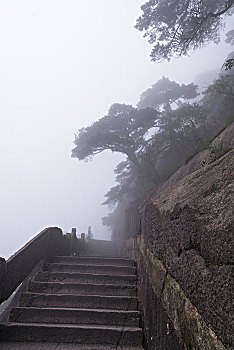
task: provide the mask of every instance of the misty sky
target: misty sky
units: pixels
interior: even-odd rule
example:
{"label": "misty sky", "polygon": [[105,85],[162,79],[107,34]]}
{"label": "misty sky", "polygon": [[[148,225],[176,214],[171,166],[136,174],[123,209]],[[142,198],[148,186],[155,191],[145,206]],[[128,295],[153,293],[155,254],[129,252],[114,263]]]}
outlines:
{"label": "misty sky", "polygon": [[1,226],[0,255],[7,258],[42,229],[49,226],[57,226],[68,232],[73,227],[77,227],[78,232],[86,232],[90,224],[95,238],[106,239],[111,235],[101,223],[101,217],[106,215],[108,209],[100,205],[105,200],[104,195],[114,184],[113,168],[122,159],[121,155],[107,152],[94,158],[92,162],[86,163],[71,158],[75,131],[82,127],[105,115],[113,102],[137,105],[140,94],[164,75],[178,82],[191,83],[197,74],[207,70],[220,68],[231,49],[228,44],[212,45],[188,57],[159,65],[149,61],[150,46],[139,31],[134,28],[135,21],[140,13],[140,5],[146,1],[130,0],[2,0],[0,4],[0,149],[0,222]]}

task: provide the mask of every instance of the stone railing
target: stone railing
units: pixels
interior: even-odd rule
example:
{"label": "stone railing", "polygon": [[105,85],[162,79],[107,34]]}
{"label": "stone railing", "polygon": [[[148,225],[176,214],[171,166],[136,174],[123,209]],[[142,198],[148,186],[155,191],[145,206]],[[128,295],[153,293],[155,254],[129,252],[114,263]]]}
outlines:
{"label": "stone railing", "polygon": [[32,270],[40,261],[42,259],[47,257],[51,255],[70,255],[70,243],[68,238],[62,234],[62,229],[55,227],[51,227],[45,229],[36,236],[17,252],[7,260],[0,258],[0,303],[7,299],[13,292],[24,280]]}

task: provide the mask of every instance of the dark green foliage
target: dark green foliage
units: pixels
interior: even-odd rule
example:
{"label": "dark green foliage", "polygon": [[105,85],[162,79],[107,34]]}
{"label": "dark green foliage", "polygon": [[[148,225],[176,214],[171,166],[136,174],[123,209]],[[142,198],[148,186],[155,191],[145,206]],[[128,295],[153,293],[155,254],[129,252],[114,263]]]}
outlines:
{"label": "dark green foliage", "polygon": [[218,79],[214,81],[214,83],[209,86],[205,91],[205,93],[209,93],[213,96],[217,98],[217,97],[222,96],[225,98],[225,103],[231,105],[234,109],[234,74],[225,74]]}
{"label": "dark green foliage", "polygon": [[147,37],[150,44],[155,44],[152,50],[151,55],[152,61],[160,61],[165,59],[169,61],[174,56],[179,57],[183,55],[187,55],[189,51],[198,49],[212,42],[218,43],[220,40],[220,33],[225,25],[225,17],[233,13],[234,0],[214,0],[210,1],[204,0],[149,0],[141,7],[143,14],[137,20],[135,28],[144,32],[144,37]]}
{"label": "dark green foliage", "polygon": [[126,161],[119,164],[115,171],[118,185],[112,188],[106,195],[107,199],[104,203],[111,207],[115,206],[122,198],[124,194],[135,196],[136,188],[140,196],[148,187],[156,184],[157,174],[150,159],[149,152],[149,145],[152,141],[152,137],[147,137],[148,131],[156,127],[159,116],[159,112],[151,108],[147,108],[139,110],[128,105],[120,104],[113,104],[109,110],[108,114],[94,123],[90,126],[82,129],[77,133],[74,142],[76,146],[72,152],[72,156],[76,157],[80,160],[89,160],[95,155],[105,150],[109,150],[122,153],[126,155]]}
{"label": "dark green foliage", "polygon": [[222,139],[221,141],[217,141],[212,143],[212,144],[209,145],[209,148],[210,152],[215,154],[215,155],[221,152],[222,150],[223,152],[224,147]]}
{"label": "dark green foliage", "polygon": [[144,110],[138,110],[129,105],[119,104],[116,103],[111,106],[107,115],[95,122],[90,126],[79,130],[75,137],[75,141],[74,142],[76,146],[72,152],[72,157],[76,157],[80,160],[87,160],[91,158],[96,154],[103,152],[105,150],[110,150],[114,152],[119,152],[125,154],[132,163],[139,167],[139,163],[137,157],[137,153],[143,150],[145,146],[145,136],[149,129],[153,128],[156,124],[158,114],[155,110],[148,108]]}
{"label": "dark green foliage", "polygon": [[[186,103],[182,105],[177,109],[173,110],[167,110],[163,117],[160,121],[164,123],[163,125],[164,129],[169,133],[173,131],[176,132],[184,138],[189,137],[190,142],[197,142],[199,138],[199,131],[204,126],[207,114],[207,111],[197,102],[192,104]],[[198,128],[199,125],[199,129]]]}
{"label": "dark green foliage", "polygon": [[118,202],[122,201],[122,200],[125,194],[126,195],[134,197],[134,193],[136,185],[137,181],[138,183],[138,177],[141,175],[137,171],[133,164],[128,160],[127,160],[118,164],[114,172],[116,175],[116,181],[118,185],[111,188],[105,196],[107,199],[101,204],[106,205],[108,205],[108,207],[113,208],[117,205]]}
{"label": "dark green foliage", "polygon": [[230,58],[232,59],[228,59],[224,64],[225,70],[228,71],[232,69],[234,65],[234,58]]}
{"label": "dark green foliage", "polygon": [[225,128],[232,124],[234,121],[234,114],[228,114],[225,120],[224,126]]}
{"label": "dark green foliage", "polygon": [[[90,126],[83,128],[76,134],[75,145],[72,155],[80,160],[89,160],[96,154],[108,150],[125,154],[127,158],[118,165],[114,171],[116,175],[116,186],[112,187],[105,196],[104,204],[115,210],[103,219],[103,223],[111,229],[113,236],[118,237],[123,227],[125,209],[127,209],[132,201],[140,200],[159,184],[163,182],[175,172],[178,168],[199,151],[207,147],[211,139],[231,118],[230,109],[233,105],[233,77],[230,73],[222,76],[206,89],[205,97],[199,102],[187,102],[198,96],[197,87],[193,84],[181,85],[164,77],[143,93],[138,104],[139,109],[123,104],[113,104],[110,108],[107,115],[95,122]],[[221,115],[222,120],[214,124],[213,119],[217,113]],[[229,115],[229,120],[225,121]]]}
{"label": "dark green foliage", "polygon": [[231,116],[233,115],[234,105],[234,75],[232,71],[223,73],[225,74],[220,75],[219,79],[215,80],[204,92],[204,97],[202,100],[203,105],[207,108],[210,112],[208,116],[208,122],[211,127],[214,131],[208,136],[212,137],[220,130],[224,127],[229,125],[228,122],[229,117],[231,124]]}
{"label": "dark green foliage", "polygon": [[166,104],[170,104],[174,102],[178,103],[181,100],[187,100],[192,99],[198,96],[197,90],[197,86],[192,83],[187,85],[183,84],[181,85],[173,81],[170,81],[167,77],[163,77],[150,88],[141,94],[140,100],[137,106],[138,108],[142,108],[151,107],[157,109]]}

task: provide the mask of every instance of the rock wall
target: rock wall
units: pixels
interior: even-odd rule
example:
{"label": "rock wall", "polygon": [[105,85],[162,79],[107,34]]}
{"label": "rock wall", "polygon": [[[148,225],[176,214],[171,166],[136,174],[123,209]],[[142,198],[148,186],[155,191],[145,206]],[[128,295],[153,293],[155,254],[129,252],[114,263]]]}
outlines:
{"label": "rock wall", "polygon": [[[138,279],[137,278],[138,288],[139,307],[142,315],[142,326],[144,330],[144,349],[149,350],[225,350],[226,348],[219,339],[211,327],[204,320],[196,308],[185,294],[181,286],[164,265],[149,249],[145,243],[142,235],[138,235],[131,241],[133,249],[131,251],[137,263]],[[129,245],[130,247],[130,240],[128,240]]]}
{"label": "rock wall", "polygon": [[[232,255],[233,249],[232,239],[233,229],[233,197],[233,177],[234,151],[232,150],[234,137],[234,124],[221,134],[216,142],[223,141],[222,150],[218,153],[207,151],[202,152],[176,172],[168,181],[155,190],[151,197],[146,200],[140,210],[135,212],[136,222],[140,220],[140,225],[136,233],[141,235],[147,249],[165,268],[173,280],[177,282],[180,289],[192,306],[187,307],[187,311],[193,307],[209,329],[208,333],[214,331],[213,340],[217,336],[218,342],[215,346],[212,342],[208,345],[204,343],[208,334],[200,329],[201,335],[195,328],[200,327],[196,322],[194,327],[194,339],[203,337],[204,342],[200,343],[192,340],[192,334],[186,340],[186,331],[181,332],[186,322],[186,310],[180,313],[170,313],[170,309],[162,300],[162,305],[187,349],[224,349],[223,345],[228,349],[232,349],[232,302],[231,298],[233,263]],[[178,308],[185,309],[187,304],[185,303]],[[140,249],[136,245],[135,254]],[[146,259],[144,253],[141,259]],[[179,315],[184,315],[181,319]],[[159,347],[154,349],[164,349]]]}

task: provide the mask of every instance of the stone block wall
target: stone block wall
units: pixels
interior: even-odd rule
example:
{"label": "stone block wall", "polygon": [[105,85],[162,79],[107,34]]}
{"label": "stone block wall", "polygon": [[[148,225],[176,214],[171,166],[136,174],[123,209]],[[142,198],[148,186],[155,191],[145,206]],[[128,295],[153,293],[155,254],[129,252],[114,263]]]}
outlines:
{"label": "stone block wall", "polygon": [[[138,297],[140,301],[139,305],[142,315],[142,324],[144,332],[144,345],[146,350],[225,350],[226,348],[217,336],[210,325],[205,322],[203,318],[194,305],[185,294],[181,286],[164,265],[149,249],[145,243],[143,237],[139,235],[132,240],[131,256],[136,260],[138,275]],[[130,246],[130,241],[127,245]]]}
{"label": "stone block wall", "polygon": [[[168,181],[157,188],[151,196],[134,211],[130,212],[135,218],[128,218],[128,226],[139,217],[140,224],[134,235],[140,235],[132,238],[126,237],[126,253],[136,258],[139,271],[139,295],[142,300],[143,309],[147,302],[147,295],[152,296],[149,286],[151,286],[153,293],[160,308],[164,311],[170,322],[166,321],[163,316],[159,320],[154,307],[149,317],[150,307],[146,306],[144,312],[146,319],[151,317],[152,328],[146,323],[145,330],[146,339],[156,339],[157,335],[152,335],[157,327],[163,327],[162,339],[166,337],[165,322],[173,327],[175,333],[182,342],[186,350],[232,349],[232,309],[233,241],[234,225],[233,221],[234,193],[234,152],[232,148],[234,137],[234,123],[219,136],[218,141],[223,140],[226,148],[220,157],[207,158],[207,151],[202,152],[176,172]],[[148,345],[150,349],[164,350],[166,345]],[[177,349],[176,346],[181,346],[180,342],[172,346],[167,349]],[[210,160],[204,163],[204,157]]]}

